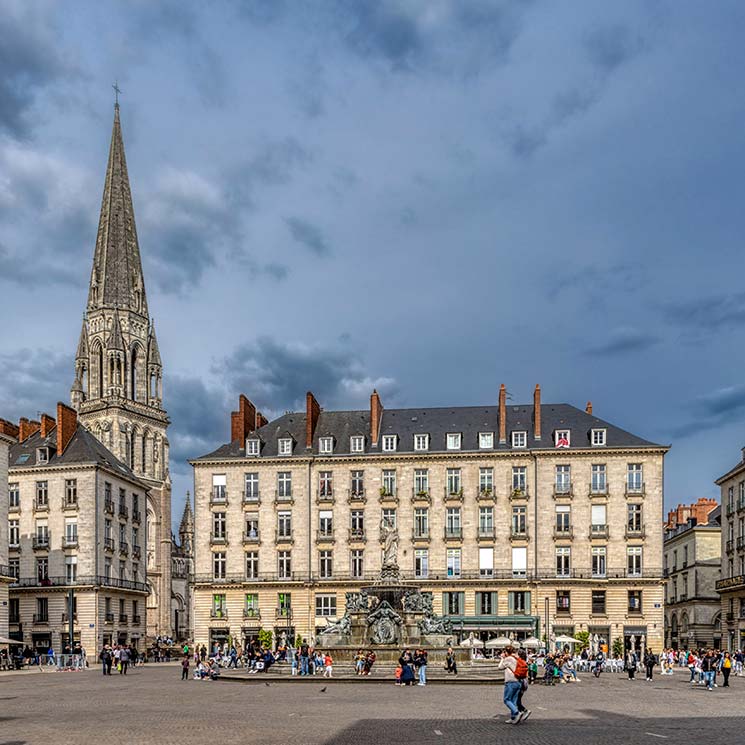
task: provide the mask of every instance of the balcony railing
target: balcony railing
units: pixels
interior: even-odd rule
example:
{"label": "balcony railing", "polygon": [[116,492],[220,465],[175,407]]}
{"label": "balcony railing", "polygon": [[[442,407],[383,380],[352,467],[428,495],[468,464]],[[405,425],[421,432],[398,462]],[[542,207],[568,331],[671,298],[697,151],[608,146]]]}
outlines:
{"label": "balcony railing", "polygon": [[625,496],[645,496],[646,492],[645,484],[644,482],[638,483],[630,483],[627,481],[625,485]]}
{"label": "balcony railing", "polygon": [[255,505],[257,506],[261,504],[260,492],[256,490],[257,491],[242,491],[242,501],[244,505]]}
{"label": "balcony railing", "polygon": [[124,504],[119,504],[118,512],[118,516],[123,519],[127,519],[129,515],[129,511],[127,506]]}
{"label": "balcony railing", "polygon": [[412,540],[416,542],[426,542],[430,541],[430,533],[429,529],[423,530],[418,530],[414,529],[412,533]]}
{"label": "balcony railing", "polygon": [[210,536],[210,545],[226,545],[228,542],[226,533],[221,533],[217,534],[211,531]]}
{"label": "balcony railing", "polygon": [[35,577],[24,577],[15,579],[11,587],[18,588],[61,587],[100,586],[144,592],[148,591],[147,584],[125,579],[107,577],[98,575],[79,576],[72,579],[62,576],[52,576],[42,579]]}
{"label": "balcony railing", "polygon": [[494,491],[493,487],[486,487],[481,489],[477,492],[476,497],[477,501],[496,501],[496,495]]}
{"label": "balcony railing", "polygon": [[119,547],[119,551],[120,555],[127,556],[129,552],[129,548],[128,543],[124,542],[120,542]]}
{"label": "balcony railing", "polygon": [[603,483],[596,483],[598,482],[589,484],[589,497],[606,497],[609,492],[609,486],[607,482]]}
{"label": "balcony railing", "polygon": [[412,502],[425,502],[429,505],[431,502],[431,495],[429,489],[417,489],[414,487],[412,487]]}
{"label": "balcony railing", "polygon": [[128,615],[126,614],[119,614],[119,623],[127,623],[128,621]]}
{"label": "balcony railing", "polygon": [[333,529],[325,530],[319,529],[316,534],[316,543],[332,543],[335,541]]}
{"label": "balcony railing", "polygon": [[554,499],[561,498],[573,498],[573,485],[571,481],[560,481],[554,483],[553,490],[553,495]]}
{"label": "balcony railing", "polygon": [[569,539],[573,538],[573,530],[572,526],[562,526],[554,525],[553,534],[555,539]]}
{"label": "balcony railing", "polygon": [[34,534],[32,541],[32,545],[33,549],[38,550],[44,550],[49,549],[50,543],[51,533],[47,533],[45,534]]}
{"label": "balcony railing", "polygon": [[62,511],[73,511],[78,509],[78,502],[77,498],[73,499],[70,499],[66,497],[62,497]]}
{"label": "balcony railing", "polygon": [[260,608],[248,607],[243,609],[243,618],[249,618],[257,620],[261,619]]}
{"label": "balcony railing", "polygon": [[527,499],[529,495],[528,491],[527,486],[510,486],[510,500],[514,500]]}
{"label": "balcony railing", "polygon": [[275,614],[277,618],[284,618],[291,619],[293,614],[291,607],[280,607],[276,609]]}
{"label": "balcony railing", "polygon": [[112,515],[114,514],[114,504],[113,499],[104,499],[104,513]]}
{"label": "balcony railing", "polygon": [[732,516],[735,512],[735,510],[734,503],[730,503],[728,502],[726,506],[726,516],[728,517]]}
{"label": "balcony railing", "polygon": [[243,537],[243,544],[260,544],[260,530],[252,530],[249,532],[244,532]]}
{"label": "balcony railing", "polygon": [[396,490],[389,490],[383,487],[381,487],[379,491],[379,501],[382,503],[398,503],[399,499]]}
{"label": "balcony railing", "polygon": [[348,503],[353,504],[361,504],[366,502],[366,496],[365,489],[364,488],[360,489],[349,489],[347,495],[347,499]]}
{"label": "balcony railing", "polygon": [[443,490],[444,494],[444,500],[447,502],[463,502],[463,488],[458,488],[457,490],[451,491],[446,485]]}
{"label": "balcony railing", "polygon": [[132,522],[135,523],[141,523],[141,513],[139,510],[133,509],[132,512]]}
{"label": "balcony railing", "polygon": [[590,526],[589,538],[608,538],[609,533],[609,529],[607,524],[594,524]]}
{"label": "balcony railing", "polygon": [[33,501],[33,512],[49,512],[49,504],[48,497],[40,501],[38,498]]}
{"label": "balcony railing", "polygon": [[15,625],[20,624],[20,615],[13,614],[9,614],[9,624],[11,625]]}
{"label": "balcony railing", "polygon": [[134,544],[132,548],[133,558],[138,559],[141,557],[141,548],[138,544]]}
{"label": "balcony railing", "polygon": [[78,546],[78,539],[77,535],[73,536],[63,536],[62,541],[62,548],[74,548]]}
{"label": "balcony railing", "polygon": [[106,612],[104,617],[106,623],[113,623],[114,621],[114,613],[112,612]]}
{"label": "balcony railing", "polygon": [[736,505],[737,512],[739,513],[745,511],[745,498],[738,498]]}
{"label": "balcony railing", "polygon": [[445,540],[462,540],[462,527],[450,527],[445,527],[444,532],[444,536]]}
{"label": "balcony railing", "polygon": [[736,548],[739,550],[745,547],[745,536],[738,536],[736,544]]}
{"label": "balcony railing", "polygon": [[132,624],[135,626],[139,626],[141,623],[141,615],[137,614],[133,614],[132,619]]}
{"label": "balcony railing", "polygon": [[104,538],[104,550],[106,551],[113,552],[115,547],[114,540],[113,538]]}
{"label": "balcony railing", "polygon": [[481,540],[488,539],[494,539],[496,534],[494,526],[478,526],[478,533],[477,537]]}
{"label": "balcony railing", "polygon": [[278,543],[294,543],[293,530],[285,530],[275,529],[275,541]]}
{"label": "balcony railing", "polygon": [[333,504],[335,500],[334,501],[333,489],[319,489],[316,493],[316,503],[321,504]]}
{"label": "balcony railing", "polygon": [[210,505],[228,505],[228,494],[227,489],[221,488],[213,488],[210,493]]}
{"label": "balcony railing", "polygon": [[366,542],[366,533],[364,529],[358,528],[348,528],[348,538],[349,542]]}
{"label": "balcony railing", "polygon": [[49,624],[48,613],[44,613],[42,614],[33,614],[33,624],[38,625]]}
{"label": "balcony railing", "polygon": [[290,504],[294,503],[293,495],[291,491],[286,491],[275,490],[274,502],[278,504]]}
{"label": "balcony railing", "polygon": [[512,539],[525,540],[528,538],[528,534],[527,527],[517,527],[519,526],[511,526],[511,531],[510,535]]}
{"label": "balcony railing", "polygon": [[646,537],[646,532],[644,526],[637,528],[626,525],[625,536],[627,538],[642,538],[642,539]]}
{"label": "balcony railing", "polygon": [[210,619],[228,619],[228,612],[227,608],[212,608],[210,611]]}
{"label": "balcony railing", "polygon": [[725,549],[727,553],[730,553],[734,551],[734,539],[730,539],[726,541]]}

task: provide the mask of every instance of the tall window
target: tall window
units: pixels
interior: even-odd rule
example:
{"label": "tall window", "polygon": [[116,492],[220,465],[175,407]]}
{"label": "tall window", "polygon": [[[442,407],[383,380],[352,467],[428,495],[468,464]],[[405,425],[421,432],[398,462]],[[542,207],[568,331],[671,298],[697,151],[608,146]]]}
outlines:
{"label": "tall window", "polygon": [[259,499],[259,474],[256,472],[249,472],[245,474],[245,499],[248,501],[255,501]]}
{"label": "tall window", "polygon": [[642,547],[627,547],[627,575],[631,577],[638,577],[642,576]]}
{"label": "tall window", "polygon": [[512,615],[525,615],[530,614],[531,606],[531,595],[530,591],[514,591],[508,593],[508,612]]}
{"label": "tall window", "polygon": [[447,469],[447,486],[448,494],[453,495],[461,494],[461,469],[457,468]]}
{"label": "tall window", "polygon": [[461,533],[461,509],[457,507],[455,508],[447,508],[446,517],[446,530],[449,535],[458,537]]}
{"label": "tall window", "polygon": [[513,577],[523,577],[527,576],[527,547],[512,547],[512,571]]}
{"label": "tall window", "polygon": [[429,534],[429,509],[425,507],[420,508],[415,508],[414,515],[414,533],[415,537],[427,537]]}
{"label": "tall window", "polygon": [[569,613],[571,609],[571,596],[569,590],[556,590],[556,609],[557,613]]}
{"label": "tall window", "polygon": [[68,584],[74,583],[77,578],[77,556],[65,556],[65,579]]}
{"label": "tall window", "polygon": [[19,520],[15,519],[10,519],[8,522],[8,541],[10,547],[18,547],[20,543],[20,526]]}
{"label": "tall window", "polygon": [[493,468],[483,467],[479,469],[479,491],[481,494],[488,495],[492,494],[494,489],[494,481]]}
{"label": "tall window", "polygon": [[288,498],[292,496],[292,472],[277,472],[277,493],[280,498]]}
{"label": "tall window", "polygon": [[221,541],[225,540],[226,534],[226,512],[215,512],[212,514],[213,522],[212,528],[213,532],[213,539]]}
{"label": "tall window", "polygon": [[226,579],[226,556],[225,552],[217,552],[213,554],[213,579]]}
{"label": "tall window", "polygon": [[606,611],[606,590],[592,590],[591,601],[591,611],[593,615],[605,615]]}
{"label": "tall window", "polygon": [[597,533],[601,533],[605,531],[607,527],[607,506],[604,504],[593,504],[591,507],[591,531]]}
{"label": "tall window", "polygon": [[354,496],[364,496],[364,470],[353,470],[351,473],[351,494]]}
{"label": "tall window", "polygon": [[77,523],[77,519],[65,519],[65,540],[66,544],[71,546],[76,545],[78,540]]}
{"label": "tall window", "polygon": [[447,549],[447,577],[460,577],[461,573],[461,549]]}
{"label": "tall window", "polygon": [[65,482],[65,504],[68,506],[73,506],[77,504],[77,479],[66,479]]}
{"label": "tall window", "polygon": [[37,507],[48,507],[48,481],[37,481],[36,484],[36,501]]}
{"label": "tall window", "polygon": [[396,508],[386,508],[381,511],[381,518],[383,522],[390,527],[395,528],[397,524]]}
{"label": "tall window", "polygon": [[512,469],[512,486],[513,492],[525,493],[526,489],[526,480],[527,468],[523,466],[514,466]]}
{"label": "tall window", "polygon": [[557,465],[555,468],[555,490],[557,494],[568,494],[571,490],[571,465]]}
{"label": "tall window", "polygon": [[383,496],[395,496],[397,487],[396,478],[396,473],[395,469],[386,469],[382,471],[382,492]]}
{"label": "tall window", "polygon": [[364,518],[364,510],[352,510],[350,514],[350,526],[353,536],[359,538],[364,536],[365,525]]}
{"label": "tall window", "polygon": [[12,508],[18,508],[20,505],[20,492],[18,483],[8,483],[9,507]]}
{"label": "tall window", "polygon": [[476,592],[476,611],[477,615],[495,615],[497,612],[497,592]]}
{"label": "tall window", "polygon": [[464,599],[465,593],[461,592],[445,592],[443,595],[443,611],[445,615],[463,615],[465,606]]}
{"label": "tall window", "polygon": [[557,577],[569,577],[571,572],[570,567],[570,547],[560,547],[556,549],[556,571]]}
{"label": "tall window", "polygon": [[291,579],[292,575],[291,556],[291,551],[278,551],[278,574],[280,579]]}
{"label": "tall window", "polygon": [[284,538],[288,538],[292,536],[292,513],[289,511],[280,511],[278,514],[278,524],[277,531],[278,537]]}
{"label": "tall window", "polygon": [[640,614],[642,611],[642,590],[628,590],[628,613]]}
{"label": "tall window", "polygon": [[479,509],[479,525],[478,527],[480,536],[492,536],[494,532],[494,509],[490,506],[481,506]]}
{"label": "tall window", "polygon": [[642,504],[627,504],[627,528],[629,532],[637,533],[642,531]]}
{"label": "tall window", "polygon": [[640,493],[643,489],[643,464],[633,463],[627,465],[627,491],[631,493]]}
{"label": "tall window", "polygon": [[594,546],[591,551],[592,567],[592,577],[606,577],[606,547],[602,546]]}
{"label": "tall window", "polygon": [[321,536],[328,537],[333,535],[333,512],[330,510],[321,510],[319,513],[319,533]]}
{"label": "tall window", "polygon": [[329,471],[321,471],[319,474],[319,495],[322,497],[331,497],[333,494],[333,472]]}
{"label": "tall window", "polygon": [[364,571],[364,553],[362,549],[355,549],[351,551],[351,574],[353,578],[362,578]]}
{"label": "tall window", "polygon": [[415,549],[414,554],[414,565],[415,577],[420,578],[428,578],[428,549]]}
{"label": "tall window", "polygon": [[226,594],[213,594],[212,612],[211,615],[216,618],[222,618],[227,617],[227,609]]}
{"label": "tall window", "polygon": [[244,600],[244,616],[249,617],[258,616],[260,611],[259,601],[259,597],[257,593],[246,593]]}
{"label": "tall window", "polygon": [[323,550],[319,552],[319,576],[322,578],[331,578],[333,575],[333,562],[332,551],[328,550]]}
{"label": "tall window", "polygon": [[254,551],[250,551],[245,553],[246,579],[258,579],[259,573],[259,561],[258,552]]}
{"label": "tall window", "polygon": [[41,557],[36,559],[36,571],[37,579],[41,584],[47,581],[49,577],[48,570],[48,557]]}
{"label": "tall window", "polygon": [[425,495],[429,493],[428,469],[415,469],[414,474],[414,490],[417,495]]}
{"label": "tall window", "polygon": [[556,505],[556,530],[557,534],[567,534],[571,532],[571,513],[569,505]]}
{"label": "tall window", "polygon": [[607,491],[606,470],[606,466],[603,464],[592,464],[591,489],[593,493],[604,493]]}
{"label": "tall window", "polygon": [[258,540],[259,536],[259,522],[258,513],[247,513],[245,519],[245,538],[249,540]]}
{"label": "tall window", "polygon": [[527,521],[527,511],[524,505],[512,506],[512,522],[511,526],[513,535],[518,536],[526,534],[527,530],[526,519]]}
{"label": "tall window", "polygon": [[481,577],[489,577],[493,576],[494,564],[494,552],[492,548],[487,548],[483,547],[479,549],[479,572]]}
{"label": "tall window", "polygon": [[226,478],[226,474],[214,474],[212,477],[212,500],[217,502],[226,500],[227,495]]}

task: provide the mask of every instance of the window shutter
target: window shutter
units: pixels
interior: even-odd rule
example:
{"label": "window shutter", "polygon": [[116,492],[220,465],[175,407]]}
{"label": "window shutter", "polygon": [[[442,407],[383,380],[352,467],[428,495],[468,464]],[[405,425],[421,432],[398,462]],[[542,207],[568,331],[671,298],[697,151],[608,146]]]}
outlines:
{"label": "window shutter", "polygon": [[508,595],[508,611],[509,615],[513,615],[514,613],[514,592],[509,592]]}
{"label": "window shutter", "polygon": [[464,615],[464,609],[465,601],[464,603],[465,593],[460,591],[458,594],[458,615]]}
{"label": "window shutter", "polygon": [[532,614],[531,597],[531,593],[532,592],[528,591],[525,594],[525,611],[528,615]]}

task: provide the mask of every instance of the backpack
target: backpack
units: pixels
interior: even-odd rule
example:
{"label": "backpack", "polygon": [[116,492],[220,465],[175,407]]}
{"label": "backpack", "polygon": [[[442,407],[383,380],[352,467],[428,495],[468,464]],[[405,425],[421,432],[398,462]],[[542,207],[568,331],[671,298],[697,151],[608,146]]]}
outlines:
{"label": "backpack", "polygon": [[515,678],[519,679],[523,679],[527,678],[528,674],[528,666],[526,661],[519,657],[516,660],[516,664],[514,674]]}

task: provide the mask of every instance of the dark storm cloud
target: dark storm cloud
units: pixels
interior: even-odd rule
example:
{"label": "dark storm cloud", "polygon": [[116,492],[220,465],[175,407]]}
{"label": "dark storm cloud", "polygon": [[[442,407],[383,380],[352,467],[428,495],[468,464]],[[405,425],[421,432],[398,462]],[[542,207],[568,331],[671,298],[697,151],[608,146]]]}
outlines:
{"label": "dark storm cloud", "polygon": [[664,312],[666,317],[670,322],[693,331],[711,331],[722,330],[741,325],[745,320],[745,292],[714,295],[671,303],[664,306]]}
{"label": "dark storm cloud", "polygon": [[719,429],[733,423],[741,422],[745,416],[745,384],[738,384],[733,386],[717,389],[698,397],[686,407],[687,416],[683,422],[674,428],[673,434],[676,438],[685,439],[701,432]]}
{"label": "dark storm cloud", "polygon": [[594,356],[611,356],[642,351],[650,348],[661,342],[657,336],[642,329],[630,327],[622,327],[611,331],[603,342],[588,349],[588,353]]}
{"label": "dark storm cloud", "polygon": [[584,41],[586,51],[591,62],[604,72],[609,73],[614,71],[633,58],[644,49],[644,40],[636,33],[624,25],[600,26],[587,34]]}
{"label": "dark storm cloud", "polygon": [[285,218],[285,222],[294,240],[305,247],[317,256],[321,257],[329,255],[331,252],[330,248],[320,229],[316,225],[305,219],[296,216]]}

